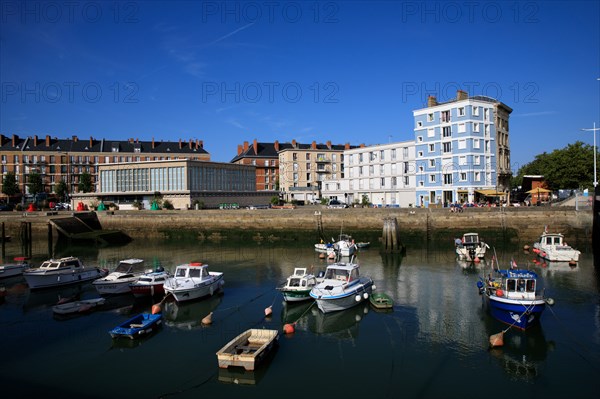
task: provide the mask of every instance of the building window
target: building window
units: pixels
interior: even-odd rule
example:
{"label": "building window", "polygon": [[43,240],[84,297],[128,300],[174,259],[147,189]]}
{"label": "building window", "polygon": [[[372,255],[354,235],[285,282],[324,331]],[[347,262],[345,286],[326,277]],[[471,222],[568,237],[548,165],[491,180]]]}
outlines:
{"label": "building window", "polygon": [[417,127],[420,128],[423,126],[423,122],[421,121],[417,121]]}
{"label": "building window", "polygon": [[465,108],[463,107],[459,107],[458,110],[458,116],[465,116]]}
{"label": "building window", "polygon": [[384,161],[385,159],[385,152],[384,150],[380,150],[380,161]]}
{"label": "building window", "polygon": [[436,181],[436,176],[435,174],[431,174],[430,176],[429,174],[429,182],[431,183],[435,183]]}
{"label": "building window", "polygon": [[404,183],[404,185],[407,186],[409,185],[409,176],[405,176],[403,177]]}
{"label": "building window", "polygon": [[477,134],[480,130],[480,124],[476,122],[473,122],[473,132],[477,132]]}
{"label": "building window", "polygon": [[435,135],[435,129],[433,128],[429,128],[427,131],[427,136],[430,137],[434,137]]}
{"label": "building window", "polygon": [[363,153],[360,153],[359,156],[359,163],[362,163],[363,161]]}
{"label": "building window", "polygon": [[461,172],[460,175],[460,180],[462,181],[466,181],[467,179],[467,173],[463,172]]}
{"label": "building window", "polygon": [[434,114],[432,113],[428,113],[427,118],[428,122],[433,122],[434,120]]}
{"label": "building window", "polygon": [[431,143],[433,144],[429,144],[429,152],[434,152],[435,150],[435,144]]}
{"label": "building window", "polygon": [[480,172],[474,172],[474,181],[480,181]]}
{"label": "building window", "polygon": [[446,174],[444,174],[444,184],[452,184],[452,174],[450,173]]}
{"label": "building window", "polygon": [[383,189],[385,186],[385,178],[381,178],[380,180],[380,184]]}
{"label": "building window", "polygon": [[430,159],[429,162],[429,166],[430,168],[434,168],[435,166],[435,159]]}
{"label": "building window", "polygon": [[409,151],[408,147],[404,147],[402,148],[403,152],[403,155],[404,159],[407,159],[409,155]]}
{"label": "building window", "polygon": [[458,133],[464,133],[466,132],[466,128],[465,123],[460,123],[462,124],[458,124]]}
{"label": "building window", "polygon": [[473,139],[473,148],[475,149],[479,149],[480,147],[480,140],[478,139]]}
{"label": "building window", "polygon": [[441,114],[441,121],[442,123],[446,123],[451,121],[450,112],[449,110],[445,111],[442,111]]}
{"label": "building window", "polygon": [[466,165],[466,156],[460,156],[459,159],[459,165]]}
{"label": "building window", "polygon": [[448,138],[446,137],[451,137],[451,126],[446,126],[442,128],[443,137]]}
{"label": "building window", "polygon": [[479,107],[477,106],[472,106],[472,112],[473,116],[479,116]]}
{"label": "building window", "polygon": [[446,153],[450,153],[452,150],[451,146],[451,142],[445,142],[447,143],[442,143],[443,147],[443,152]]}
{"label": "building window", "polygon": [[418,143],[423,142],[423,137],[422,136],[418,136],[417,139],[417,141],[420,142]]}
{"label": "building window", "polygon": [[458,149],[466,149],[466,140],[464,139],[460,139],[462,140],[458,140]]}
{"label": "building window", "polygon": [[418,151],[418,155],[419,159],[421,157],[423,157],[423,151]]}
{"label": "building window", "polygon": [[392,177],[391,180],[391,182],[392,188],[396,188],[397,186],[397,179],[396,177]]}
{"label": "building window", "polygon": [[480,165],[480,157],[479,155],[476,155],[473,157],[473,161],[474,165]]}

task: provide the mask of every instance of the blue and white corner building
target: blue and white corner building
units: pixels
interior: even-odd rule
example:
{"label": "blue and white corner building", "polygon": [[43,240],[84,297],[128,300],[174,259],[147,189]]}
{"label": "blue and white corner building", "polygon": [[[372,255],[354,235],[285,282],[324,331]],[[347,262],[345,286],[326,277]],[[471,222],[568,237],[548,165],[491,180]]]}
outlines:
{"label": "blue and white corner building", "polygon": [[415,140],[416,192],[416,206],[444,205],[454,201],[471,203],[483,198],[492,199],[500,197],[509,190],[511,177],[509,139],[509,116],[513,109],[497,100],[483,96],[469,97],[466,92],[459,90],[456,99],[439,104],[434,96],[429,96],[427,107],[413,111]]}

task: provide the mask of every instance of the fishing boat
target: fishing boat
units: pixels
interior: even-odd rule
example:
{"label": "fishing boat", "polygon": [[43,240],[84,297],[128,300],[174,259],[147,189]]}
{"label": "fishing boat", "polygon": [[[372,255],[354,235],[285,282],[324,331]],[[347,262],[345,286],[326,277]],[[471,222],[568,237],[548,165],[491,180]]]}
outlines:
{"label": "fishing boat", "polygon": [[377,309],[382,310],[393,309],[393,300],[388,294],[384,293],[372,293],[369,299],[372,306]]}
{"label": "fishing boat", "polygon": [[277,344],[278,334],[278,330],[258,329],[249,329],[235,337],[216,353],[218,361],[219,368],[227,368],[230,366],[235,366],[242,367],[248,371],[254,370],[257,366]]}
{"label": "fishing boat", "polygon": [[350,257],[354,255],[357,250],[357,247],[353,239],[349,235],[345,234],[340,234],[337,241],[333,244],[335,250],[339,256],[346,257]]}
{"label": "fishing boat", "polygon": [[465,233],[460,241],[458,238],[455,243],[456,251],[459,260],[474,261],[479,261],[485,257],[486,249],[490,247],[484,242],[480,240],[478,233]]}
{"label": "fishing boat", "polygon": [[104,305],[106,298],[95,298],[93,299],[82,300],[76,301],[63,303],[56,305],[52,307],[54,313],[60,315],[64,315],[87,312],[99,306]]}
{"label": "fishing boat", "polygon": [[580,251],[573,248],[565,242],[563,234],[557,233],[549,233],[545,230],[538,239],[538,241],[533,244],[533,252],[535,253],[540,257],[547,260],[557,262],[579,262]]}
{"label": "fishing boat", "polygon": [[168,278],[172,277],[170,273],[160,266],[156,271],[150,272],[142,275],[135,281],[129,284],[131,291],[135,297],[141,297],[158,295],[160,296],[164,295],[164,283]]}
{"label": "fishing boat", "polygon": [[342,310],[355,306],[364,301],[368,300],[374,286],[371,278],[359,276],[359,265],[355,263],[348,263],[338,262],[328,266],[325,273],[323,281],[314,286],[310,292],[310,296],[315,299],[320,310],[325,313]]}
{"label": "fishing boat", "polygon": [[544,298],[543,291],[541,293],[538,286],[538,277],[536,273],[528,270],[509,269],[507,270],[494,270],[494,277],[490,274],[487,278],[479,280],[477,284],[484,301],[484,305],[490,312],[493,317],[502,322],[521,329],[525,330],[538,323],[547,303],[554,303],[551,298]]}
{"label": "fishing boat", "polygon": [[144,261],[141,259],[126,259],[120,261],[118,265],[113,272],[109,273],[106,277],[95,280],[92,284],[101,295],[107,295],[122,294],[131,292],[130,284],[138,280],[144,273]]}
{"label": "fishing boat", "polygon": [[139,338],[147,335],[157,330],[160,326],[162,322],[162,314],[160,313],[155,314],[141,313],[131,318],[109,331],[112,338],[126,337],[132,339]]}
{"label": "fishing boat", "polygon": [[5,278],[17,276],[22,274],[24,270],[30,267],[28,260],[30,258],[24,257],[15,257],[14,259],[17,263],[13,263],[0,265],[0,278]]}
{"label": "fishing boat", "polygon": [[30,289],[36,289],[80,283],[97,279],[107,275],[109,271],[95,267],[85,267],[77,257],[67,257],[59,259],[51,259],[43,262],[39,267],[26,269],[23,274]]}
{"label": "fishing boat", "polygon": [[209,272],[207,264],[203,264],[199,262],[188,263],[177,266],[174,276],[167,279],[164,283],[164,289],[166,294],[172,294],[175,299],[179,302],[192,300],[203,297],[210,296],[222,289],[224,284],[223,272]]}
{"label": "fishing boat", "polygon": [[310,294],[311,289],[317,284],[317,279],[313,274],[308,274],[306,268],[295,268],[293,274],[287,278],[286,283],[276,289],[281,292],[285,301],[288,302],[295,302],[309,300],[311,299]]}

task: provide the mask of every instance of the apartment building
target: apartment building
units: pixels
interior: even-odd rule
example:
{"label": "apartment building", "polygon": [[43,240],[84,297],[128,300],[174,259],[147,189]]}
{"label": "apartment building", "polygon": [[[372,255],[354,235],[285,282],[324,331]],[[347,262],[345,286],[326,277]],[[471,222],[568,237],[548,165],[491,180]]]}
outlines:
{"label": "apartment building", "polygon": [[429,96],[427,107],[413,111],[416,160],[416,198],[417,206],[439,206],[453,202],[474,202],[481,199],[502,197],[509,189],[511,173],[510,165],[509,132],[508,118],[513,109],[495,99],[483,96],[469,97],[466,92],[459,90],[456,99],[439,104],[434,96]]}
{"label": "apartment building", "polygon": [[238,145],[237,154],[230,162],[237,164],[254,166],[256,171],[256,191],[277,191],[279,188],[279,157],[278,152],[284,148],[290,147],[291,143],[280,143],[276,141],[272,143],[264,142],[259,142],[255,139],[251,146],[247,140],[242,145]]}
{"label": "apartment building", "polygon": [[412,140],[408,141],[361,147],[344,151],[344,163],[345,177],[340,179],[329,179],[324,181],[322,193],[325,197],[334,198],[349,204],[363,202],[364,196],[370,204],[380,207],[407,207],[415,205],[416,170],[415,165],[415,144]]}
{"label": "apartment building", "polygon": [[103,164],[114,163],[124,164],[133,162],[184,159],[210,161],[210,155],[203,147],[203,142],[198,140],[172,142],[168,141],[142,141],[132,138],[123,141],[115,140],[97,140],[92,137],[81,141],[76,135],[69,139],[60,139],[46,135],[43,140],[36,136],[23,138],[13,134],[11,138],[0,134],[0,146],[1,172],[3,176],[8,172],[14,172],[21,194],[28,194],[27,184],[29,175],[34,172],[42,176],[45,192],[50,193],[54,192],[55,185],[62,180],[67,184],[67,190],[69,194],[77,193],[81,175],[85,173],[89,174],[95,187],[98,183],[98,167]]}
{"label": "apartment building", "polygon": [[323,181],[330,180],[344,179],[344,151],[357,147],[347,143],[343,145],[335,145],[329,141],[325,144],[318,144],[314,141],[310,144],[302,144],[292,140],[291,145],[280,147],[279,154],[279,168],[280,190],[283,194],[286,201],[298,200],[308,202],[322,197]]}

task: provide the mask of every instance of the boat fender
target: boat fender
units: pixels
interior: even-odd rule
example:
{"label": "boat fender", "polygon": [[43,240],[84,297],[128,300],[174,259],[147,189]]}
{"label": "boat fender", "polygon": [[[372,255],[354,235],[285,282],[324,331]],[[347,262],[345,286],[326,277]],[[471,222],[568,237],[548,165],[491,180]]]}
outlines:
{"label": "boat fender", "polygon": [[501,297],[504,295],[503,290],[501,289],[497,289],[496,292],[496,296]]}
{"label": "boat fender", "polygon": [[161,313],[161,308],[160,304],[156,304],[152,306],[152,311],[151,309],[152,314],[156,314]]}
{"label": "boat fender", "polygon": [[360,302],[361,300],[361,295],[359,294],[355,296],[355,300],[356,302]]}
{"label": "boat fender", "polygon": [[555,302],[556,301],[552,298],[546,298],[546,300],[545,300],[548,305],[553,306]]}
{"label": "boat fender", "polygon": [[295,332],[294,323],[289,323],[284,325],[283,330],[285,334],[291,334]]}
{"label": "boat fender", "polygon": [[212,284],[209,288],[209,295],[212,296],[213,296],[214,292],[214,291]]}
{"label": "boat fender", "polygon": [[369,294],[365,292],[364,294],[363,292],[363,297],[366,301],[367,298],[368,300]]}
{"label": "boat fender", "polygon": [[372,290],[376,290],[377,287],[375,287],[377,286],[373,284],[372,286]]}

